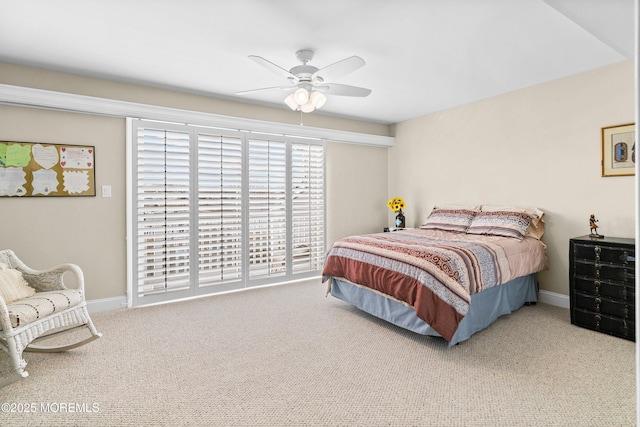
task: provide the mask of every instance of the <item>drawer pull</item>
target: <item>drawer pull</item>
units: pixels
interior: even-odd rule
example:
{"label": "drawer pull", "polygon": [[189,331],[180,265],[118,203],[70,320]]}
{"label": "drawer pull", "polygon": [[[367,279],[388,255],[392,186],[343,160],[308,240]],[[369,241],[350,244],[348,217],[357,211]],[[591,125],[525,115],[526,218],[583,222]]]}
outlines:
{"label": "drawer pull", "polygon": [[596,325],[595,325],[598,330],[600,327],[601,316],[598,314],[595,315]]}
{"label": "drawer pull", "polygon": [[625,336],[629,336],[629,330],[628,326],[627,321],[626,319],[623,320],[624,334]]}

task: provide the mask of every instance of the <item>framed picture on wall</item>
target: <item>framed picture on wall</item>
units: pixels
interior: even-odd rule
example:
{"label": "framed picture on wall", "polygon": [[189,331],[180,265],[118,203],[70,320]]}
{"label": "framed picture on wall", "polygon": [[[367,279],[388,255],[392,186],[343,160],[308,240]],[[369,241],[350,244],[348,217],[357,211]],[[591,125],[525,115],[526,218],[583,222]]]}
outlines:
{"label": "framed picture on wall", "polygon": [[635,175],[636,149],[635,123],[602,128],[602,177],[619,176],[630,176]]}

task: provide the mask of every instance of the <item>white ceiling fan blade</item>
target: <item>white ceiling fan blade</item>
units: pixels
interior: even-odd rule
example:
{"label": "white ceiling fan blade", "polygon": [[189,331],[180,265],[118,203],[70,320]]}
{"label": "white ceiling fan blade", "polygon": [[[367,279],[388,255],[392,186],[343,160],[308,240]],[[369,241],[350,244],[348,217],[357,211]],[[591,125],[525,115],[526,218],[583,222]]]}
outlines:
{"label": "white ceiling fan blade", "polygon": [[318,86],[317,89],[321,90],[328,94],[333,95],[343,96],[366,97],[373,91],[370,89],[348,85],[331,83],[327,83],[320,86]]}
{"label": "white ceiling fan blade", "polygon": [[298,80],[296,76],[291,73],[287,70],[259,56],[253,55],[249,55],[249,58],[258,64],[282,77],[289,79],[293,79],[293,81],[297,83]]}
{"label": "white ceiling fan blade", "polygon": [[366,64],[364,60],[357,56],[351,56],[351,57],[341,60],[325,67],[317,71],[313,74],[312,78],[321,77],[325,81],[332,81],[337,78],[341,77],[354,71]]}
{"label": "white ceiling fan blade", "polygon": [[254,89],[244,91],[236,92],[235,91],[235,95],[244,95],[262,91],[277,90],[285,91],[289,91],[297,88],[297,86],[277,86],[273,87],[269,87]]}

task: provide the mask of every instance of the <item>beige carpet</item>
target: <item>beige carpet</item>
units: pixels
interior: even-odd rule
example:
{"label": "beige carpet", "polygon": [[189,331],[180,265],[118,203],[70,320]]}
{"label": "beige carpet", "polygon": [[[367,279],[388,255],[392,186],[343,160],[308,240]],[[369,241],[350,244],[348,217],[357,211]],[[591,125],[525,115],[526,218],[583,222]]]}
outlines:
{"label": "beige carpet", "polygon": [[[304,425],[387,426],[635,426],[635,343],[571,326],[568,310],[542,304],[523,308],[450,350],[441,339],[415,335],[373,318],[332,297],[324,298],[325,285],[313,281],[259,289],[158,306],[95,314],[92,318],[104,337],[84,347],[62,354],[26,354],[30,377],[0,389],[0,426],[196,426],[300,426]],[[0,373],[7,375],[9,365],[0,354]]]}

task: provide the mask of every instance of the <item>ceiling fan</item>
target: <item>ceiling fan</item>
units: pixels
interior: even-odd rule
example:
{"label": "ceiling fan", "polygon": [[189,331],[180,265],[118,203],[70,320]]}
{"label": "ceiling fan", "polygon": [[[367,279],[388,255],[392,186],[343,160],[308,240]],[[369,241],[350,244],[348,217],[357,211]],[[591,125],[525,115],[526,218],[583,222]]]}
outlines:
{"label": "ceiling fan", "polygon": [[303,63],[287,70],[259,56],[250,55],[249,58],[265,68],[288,80],[285,85],[279,86],[255,89],[246,91],[236,92],[236,95],[241,95],[270,90],[280,90],[292,92],[283,101],[293,110],[300,110],[307,113],[323,106],[327,100],[325,94],[330,95],[360,97],[366,97],[371,93],[371,89],[336,83],[332,83],[333,80],[352,72],[365,65],[365,61],[357,56],[351,56],[320,69],[308,64],[313,58],[314,51],[307,49],[296,51],[296,58]]}

